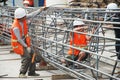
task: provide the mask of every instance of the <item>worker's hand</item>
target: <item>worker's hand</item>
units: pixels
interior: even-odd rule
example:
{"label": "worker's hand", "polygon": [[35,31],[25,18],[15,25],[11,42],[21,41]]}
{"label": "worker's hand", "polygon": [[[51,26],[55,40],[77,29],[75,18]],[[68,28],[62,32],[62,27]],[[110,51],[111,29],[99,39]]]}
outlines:
{"label": "worker's hand", "polygon": [[47,7],[41,7],[40,9],[41,11],[46,10],[49,8]]}
{"label": "worker's hand", "polygon": [[27,47],[27,52],[30,53],[31,53],[31,48],[29,47]]}

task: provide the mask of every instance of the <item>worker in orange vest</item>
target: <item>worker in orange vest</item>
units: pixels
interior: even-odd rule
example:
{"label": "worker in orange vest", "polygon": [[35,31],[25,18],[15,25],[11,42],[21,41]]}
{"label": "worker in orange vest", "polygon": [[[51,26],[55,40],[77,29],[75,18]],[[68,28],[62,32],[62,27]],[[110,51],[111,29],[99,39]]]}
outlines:
{"label": "worker in orange vest", "polygon": [[[89,39],[85,34],[81,34],[74,32],[73,34],[71,31],[70,36],[70,45],[74,45],[75,47],[84,48],[82,49],[87,49],[87,42]],[[72,54],[75,56],[75,60],[80,61],[82,61],[84,58],[88,56],[85,52],[81,51],[76,49],[70,48],[68,52],[69,55],[73,55]],[[81,32],[85,32],[85,29],[87,29],[87,25],[85,28],[85,23],[83,21],[79,21],[77,20],[73,22],[73,27],[74,27],[73,31]]]}
{"label": "worker in orange vest", "polygon": [[[70,44],[71,46],[75,46],[75,47],[87,50],[88,48],[87,43],[88,45],[88,41],[92,38],[91,37],[86,35],[87,34],[81,34],[77,32],[82,32],[87,33],[86,29],[87,31],[88,27],[89,26],[86,26],[84,22],[79,20],[75,20],[73,23],[73,28],[74,26],[73,31],[75,32],[70,32]],[[68,54],[67,58],[71,59],[75,61],[79,61],[77,62],[81,61],[85,60],[88,56],[90,54],[83,51],[79,51],[81,50],[75,49],[70,47],[69,51],[68,49]],[[66,63],[67,61],[66,62],[63,58],[62,61],[61,59],[62,63]],[[66,64],[71,65],[74,64],[70,62]],[[92,32],[93,34],[93,31]]]}
{"label": "worker in orange vest", "polygon": [[20,55],[22,59],[21,63],[21,67],[19,77],[28,77],[25,75],[28,69],[29,69],[28,76],[39,76],[39,74],[35,73],[35,62],[32,63],[31,60],[32,62],[32,57],[34,52],[33,51],[31,48],[30,36],[28,34],[28,29],[27,20],[32,17],[38,14],[43,10],[46,8],[44,7],[42,8],[40,8],[40,9],[29,14],[27,14],[25,9],[21,8],[17,8],[14,13],[14,17],[15,17],[14,21],[12,25],[11,32],[11,45],[13,49],[13,50],[15,53]]}

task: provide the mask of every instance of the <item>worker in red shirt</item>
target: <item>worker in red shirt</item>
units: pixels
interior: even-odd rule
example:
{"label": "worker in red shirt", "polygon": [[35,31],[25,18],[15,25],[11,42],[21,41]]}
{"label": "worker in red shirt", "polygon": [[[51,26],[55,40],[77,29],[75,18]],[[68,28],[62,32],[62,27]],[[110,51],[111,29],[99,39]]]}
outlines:
{"label": "worker in red shirt", "polygon": [[24,1],[23,2],[23,6],[26,7],[30,7],[29,2],[30,1],[26,0]]}
{"label": "worker in red shirt", "polygon": [[23,5],[26,5],[30,7],[34,7],[34,0],[23,0]]}

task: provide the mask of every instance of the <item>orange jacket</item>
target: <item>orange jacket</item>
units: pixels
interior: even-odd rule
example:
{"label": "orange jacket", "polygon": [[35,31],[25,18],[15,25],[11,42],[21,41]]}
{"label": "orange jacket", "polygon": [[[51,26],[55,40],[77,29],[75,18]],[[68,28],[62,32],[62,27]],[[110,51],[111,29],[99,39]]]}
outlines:
{"label": "orange jacket", "polygon": [[[72,40],[70,40],[70,45],[74,45],[76,47],[80,47],[80,48],[88,46],[87,45],[87,41],[86,36],[87,35],[83,34],[74,33],[73,36]],[[81,51],[76,49],[70,48],[68,52],[69,55],[73,55],[71,54],[75,53],[73,54],[77,56],[80,52]]]}
{"label": "orange jacket", "polygon": [[[11,32],[11,45],[13,49],[14,52],[18,54],[23,55],[24,52],[23,47],[17,40],[17,39],[13,31],[13,28],[17,27],[19,29],[20,33],[20,37],[22,38],[22,28],[18,20],[16,19],[15,19],[12,25]],[[24,27],[24,29],[25,41],[28,47],[30,47],[30,37],[28,35],[28,28],[26,20],[23,21]]]}

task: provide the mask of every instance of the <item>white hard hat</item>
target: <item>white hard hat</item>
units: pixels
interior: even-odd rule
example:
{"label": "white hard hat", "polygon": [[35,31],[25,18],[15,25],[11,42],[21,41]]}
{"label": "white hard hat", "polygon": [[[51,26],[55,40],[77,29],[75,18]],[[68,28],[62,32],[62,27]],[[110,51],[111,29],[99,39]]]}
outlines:
{"label": "white hard hat", "polygon": [[14,13],[14,17],[19,19],[20,18],[24,18],[22,17],[26,16],[26,12],[25,9],[21,8],[17,8]]}
{"label": "white hard hat", "polygon": [[82,21],[80,20],[76,20],[73,22],[73,26],[81,25],[85,25],[86,24]]}
{"label": "white hard hat", "polygon": [[111,3],[107,5],[107,9],[117,9],[118,7],[119,6],[115,3]]}
{"label": "white hard hat", "polygon": [[25,4],[29,4],[29,1],[26,0],[22,3]]}

